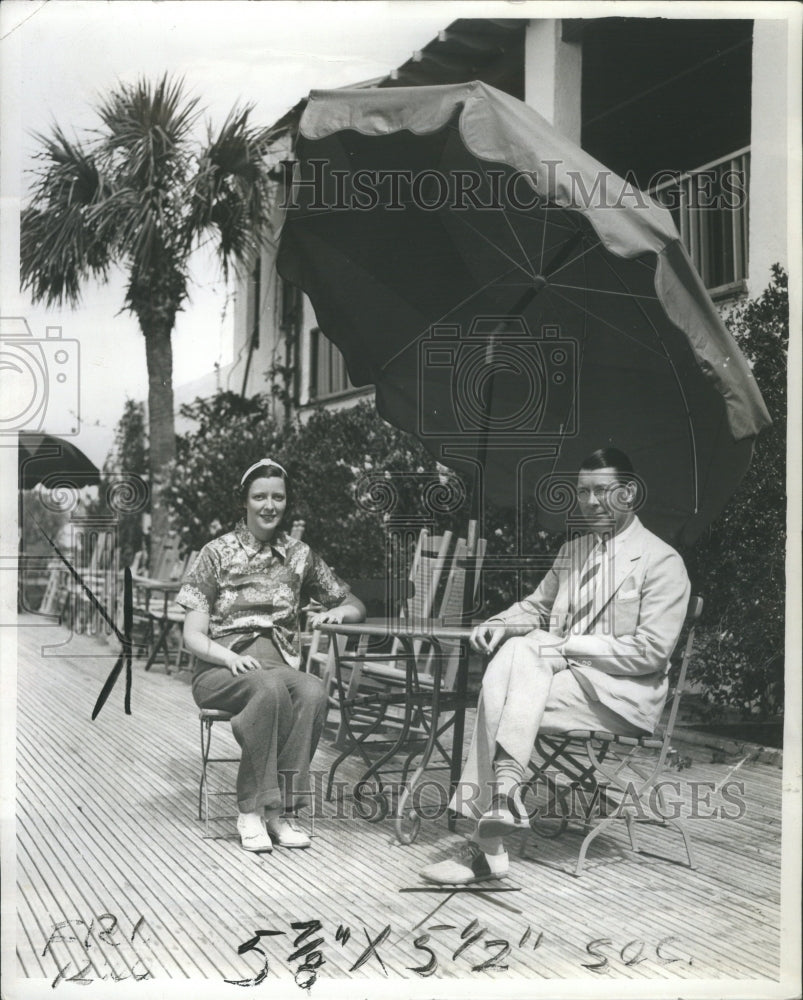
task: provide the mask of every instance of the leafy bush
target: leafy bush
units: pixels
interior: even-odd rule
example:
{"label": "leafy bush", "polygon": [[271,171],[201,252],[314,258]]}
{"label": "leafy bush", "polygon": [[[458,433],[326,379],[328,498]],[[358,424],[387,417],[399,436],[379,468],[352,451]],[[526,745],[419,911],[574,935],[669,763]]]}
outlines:
{"label": "leafy bush", "polygon": [[787,274],[775,264],[771,283],[760,297],[735,309],[726,322],[749,363],[774,423],[756,441],[751,467],[740,487],[721,516],[686,558],[695,589],[705,597],[706,607],[695,662],[695,680],[700,681],[713,715],[727,707],[764,719],[783,709],[786,506],[785,475],[786,443],[788,320]]}

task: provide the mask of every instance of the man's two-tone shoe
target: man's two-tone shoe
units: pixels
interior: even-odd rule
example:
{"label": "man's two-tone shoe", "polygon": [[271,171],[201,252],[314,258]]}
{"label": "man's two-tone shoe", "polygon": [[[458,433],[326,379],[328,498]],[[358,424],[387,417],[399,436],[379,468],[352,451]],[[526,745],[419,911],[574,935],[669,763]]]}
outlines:
{"label": "man's two-tone shoe", "polygon": [[243,849],[252,852],[271,852],[273,845],[266,829],[263,816],[255,813],[242,813],[238,815],[237,828]]}
{"label": "man's two-tone shoe", "polygon": [[529,827],[529,817],[524,806],[516,794],[498,794],[493,797],[490,808],[479,818],[477,832],[481,838],[499,838],[504,837],[516,830],[520,830]]}
{"label": "man's two-tone shoe", "polygon": [[307,833],[300,829],[293,817],[287,816],[267,820],[267,829],[274,843],[285,848],[305,849],[311,847],[311,840]]}
{"label": "man's two-tone shoe", "polygon": [[508,873],[508,856],[505,851],[495,855],[486,855],[474,841],[468,841],[458,852],[455,857],[426,867],[420,874],[423,880],[436,884],[461,886],[491,880],[497,880],[505,877]]}

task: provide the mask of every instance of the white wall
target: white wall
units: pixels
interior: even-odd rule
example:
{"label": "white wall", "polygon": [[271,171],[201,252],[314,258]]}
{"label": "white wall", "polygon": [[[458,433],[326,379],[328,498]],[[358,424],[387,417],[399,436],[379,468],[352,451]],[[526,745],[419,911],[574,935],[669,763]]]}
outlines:
{"label": "white wall", "polygon": [[579,145],[581,137],[581,108],[582,50],[580,42],[565,42],[561,40],[561,19],[531,19],[528,24],[525,39],[525,102],[537,111],[569,139]]}
{"label": "white wall", "polygon": [[777,261],[788,265],[787,228],[788,55],[787,22],[780,20],[755,20],[754,25],[751,122],[751,155],[748,292],[752,298],[769,284],[771,264]]}

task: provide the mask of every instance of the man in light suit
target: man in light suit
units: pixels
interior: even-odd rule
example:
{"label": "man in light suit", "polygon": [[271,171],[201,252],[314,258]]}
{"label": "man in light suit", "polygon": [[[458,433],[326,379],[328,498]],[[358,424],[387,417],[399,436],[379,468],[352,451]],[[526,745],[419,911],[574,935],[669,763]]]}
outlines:
{"label": "man in light suit", "polygon": [[[582,463],[577,482],[577,502],[589,532],[565,543],[537,589],[528,597],[474,629],[470,640],[474,649],[490,655],[500,648],[485,670],[472,745],[450,808],[479,822],[475,833],[456,857],[427,867],[421,874],[426,881],[461,885],[505,876],[509,867],[502,836],[527,824],[527,814],[517,794],[538,733],[581,729],[602,730],[625,735],[652,734],[659,720],[668,689],[668,663],[684,621],[691,589],[681,555],[644,527],[633,511],[638,486],[631,462],[618,448],[597,450]],[[522,626],[532,629],[522,636]]]}

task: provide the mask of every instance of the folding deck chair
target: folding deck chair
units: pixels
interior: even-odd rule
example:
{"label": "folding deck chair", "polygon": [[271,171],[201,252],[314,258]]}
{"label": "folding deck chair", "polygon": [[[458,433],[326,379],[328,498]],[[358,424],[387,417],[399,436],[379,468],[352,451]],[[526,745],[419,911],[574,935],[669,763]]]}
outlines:
{"label": "folding deck chair", "polygon": [[[698,596],[691,596],[683,629],[672,660],[680,653],[677,680],[670,694],[669,713],[662,732],[643,737],[624,736],[602,731],[575,730],[556,734],[538,734],[535,745],[535,754],[530,763],[531,773],[523,789],[523,799],[530,813],[532,798],[539,808],[532,815],[530,826],[537,835],[550,838],[560,836],[569,826],[573,804],[579,805],[583,837],[574,873],[582,874],[588,849],[593,841],[617,822],[625,821],[632,851],[642,853],[637,843],[636,826],[651,824],[674,829],[682,836],[689,868],[696,868],[689,834],[679,819],[669,818],[659,781],[673,752],[671,742],[693,646],[695,629],[702,612],[703,600]],[[521,838],[520,855],[524,855],[529,830]],[[655,804],[661,812],[654,818]]]}
{"label": "folding deck chair", "polygon": [[[116,612],[114,604],[117,586],[119,554],[114,533],[105,526],[90,523],[83,525],[76,533],[76,548],[73,554],[75,567],[83,582],[115,618]],[[96,634],[103,631],[110,633],[110,629],[77,582],[70,577],[68,581],[71,597],[71,628],[78,633]]]}

